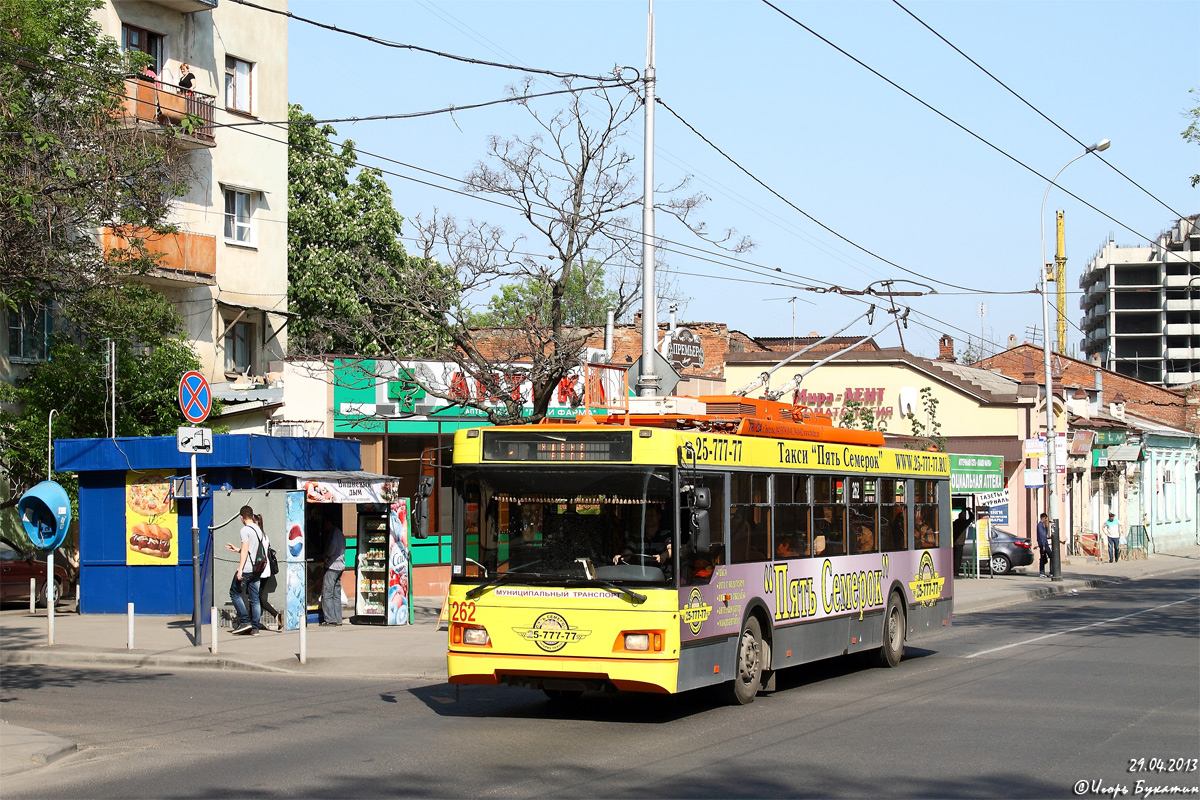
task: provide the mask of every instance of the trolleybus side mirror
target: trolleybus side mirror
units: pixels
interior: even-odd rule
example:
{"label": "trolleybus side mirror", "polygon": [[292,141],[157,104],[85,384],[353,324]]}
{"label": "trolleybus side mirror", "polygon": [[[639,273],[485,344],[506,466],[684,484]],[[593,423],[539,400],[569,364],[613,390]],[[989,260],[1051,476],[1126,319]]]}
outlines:
{"label": "trolleybus side mirror", "polygon": [[413,537],[419,539],[426,539],[429,535],[430,499],[434,486],[434,476],[420,476],[413,514]]}
{"label": "trolleybus side mirror", "polygon": [[708,511],[711,505],[711,495],[709,487],[694,487],[689,491],[688,505],[691,511],[689,522],[690,531],[695,549],[699,552],[707,552],[710,548],[710,529]]}

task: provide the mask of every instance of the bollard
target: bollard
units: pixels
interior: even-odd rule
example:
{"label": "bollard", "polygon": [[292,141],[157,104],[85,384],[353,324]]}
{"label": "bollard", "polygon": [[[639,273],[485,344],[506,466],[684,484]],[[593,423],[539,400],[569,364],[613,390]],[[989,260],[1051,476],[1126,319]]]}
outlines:
{"label": "bollard", "polygon": [[54,554],[52,550],[47,556],[47,579],[45,585],[47,608],[47,626],[48,646],[54,646],[54,625],[55,607],[58,599],[57,594],[58,587],[54,579]]}
{"label": "bollard", "polygon": [[36,612],[36,578],[30,578],[29,607],[29,611],[30,615],[34,615]]}
{"label": "bollard", "polygon": [[127,604],[127,649],[131,651],[134,649],[134,603],[131,602]]}
{"label": "bollard", "polygon": [[305,665],[307,660],[306,649],[307,609],[302,606],[301,610],[300,619],[299,636],[300,648],[299,658],[300,664]]}
{"label": "bollard", "polygon": [[211,653],[218,654],[218,611],[216,607],[212,607],[210,610],[211,644]]}

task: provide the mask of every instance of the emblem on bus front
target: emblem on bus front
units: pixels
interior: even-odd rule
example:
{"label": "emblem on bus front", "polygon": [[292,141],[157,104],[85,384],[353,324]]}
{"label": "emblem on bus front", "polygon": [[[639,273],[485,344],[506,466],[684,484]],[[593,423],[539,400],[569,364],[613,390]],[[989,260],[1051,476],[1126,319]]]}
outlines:
{"label": "emblem on bus front", "polygon": [[703,596],[698,588],[693,588],[687,605],[680,610],[682,621],[689,627],[693,634],[699,634],[703,624],[709,617],[712,610],[711,606],[704,604]]}
{"label": "emblem on bus front", "polygon": [[914,580],[909,582],[915,601],[926,607],[930,607],[940,598],[946,579],[936,572],[931,554],[927,551],[922,554],[919,568]]}
{"label": "emblem on bus front", "polygon": [[547,612],[538,617],[531,628],[514,627],[512,630],[522,638],[536,643],[538,647],[547,652],[556,652],[569,644],[581,641],[592,632],[570,627],[564,617],[554,612]]}

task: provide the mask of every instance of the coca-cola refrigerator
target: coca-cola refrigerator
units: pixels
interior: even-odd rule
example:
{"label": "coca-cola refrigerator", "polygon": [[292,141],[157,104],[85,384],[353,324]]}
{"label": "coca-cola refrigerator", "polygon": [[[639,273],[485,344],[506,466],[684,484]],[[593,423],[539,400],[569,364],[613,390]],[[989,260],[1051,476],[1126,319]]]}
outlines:
{"label": "coca-cola refrigerator", "polygon": [[386,614],[389,578],[388,507],[382,504],[359,504],[358,509],[358,532],[356,566],[355,622],[378,624],[386,624]]}

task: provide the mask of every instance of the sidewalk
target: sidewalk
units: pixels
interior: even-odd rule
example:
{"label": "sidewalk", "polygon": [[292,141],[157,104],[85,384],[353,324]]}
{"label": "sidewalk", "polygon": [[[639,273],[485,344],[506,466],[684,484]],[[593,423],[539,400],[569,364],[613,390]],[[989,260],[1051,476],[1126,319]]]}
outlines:
{"label": "sidewalk", "polygon": [[[413,626],[393,628],[372,625],[310,626],[307,630],[307,664],[299,664],[299,633],[263,631],[258,637],[231,636],[226,628],[218,631],[218,653],[211,653],[211,626],[204,625],[204,647],[192,646],[190,617],[136,617],[134,650],[127,649],[127,617],[116,615],[80,615],[60,610],[55,617],[55,646],[47,647],[47,620],[44,608],[33,615],[22,609],[0,610],[0,665],[18,664],[219,669],[356,677],[384,676],[441,683],[445,676],[446,631],[436,630],[441,598],[417,598]],[[1185,570],[1195,574],[1200,566],[1200,546],[1192,546],[1139,560],[1108,564],[1080,558],[1064,561],[1062,582],[1037,577],[1036,568],[1027,567],[1007,576],[960,579],[955,582],[955,614],[967,614],[1034,599]],[[4,755],[0,775],[6,776],[41,766],[75,751],[75,744],[50,735],[0,722],[0,748]]]}

